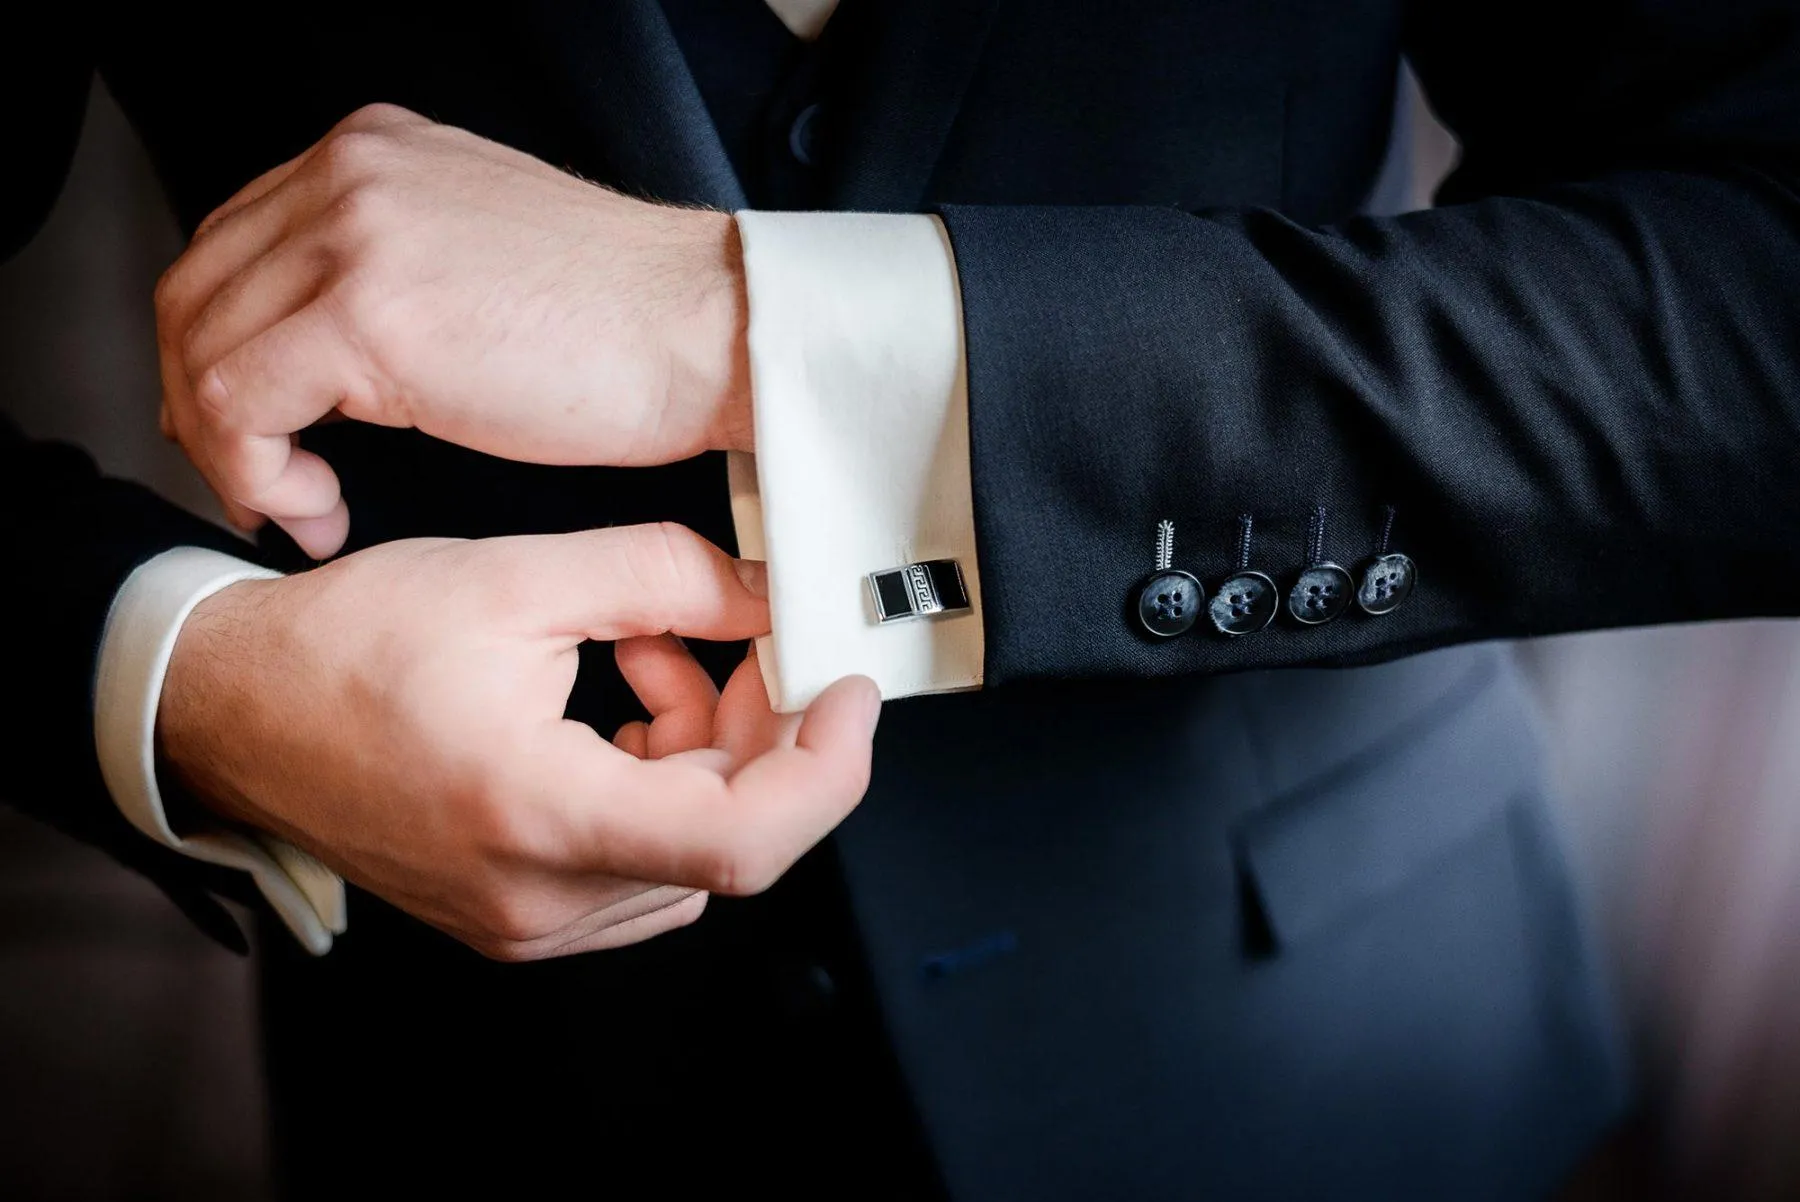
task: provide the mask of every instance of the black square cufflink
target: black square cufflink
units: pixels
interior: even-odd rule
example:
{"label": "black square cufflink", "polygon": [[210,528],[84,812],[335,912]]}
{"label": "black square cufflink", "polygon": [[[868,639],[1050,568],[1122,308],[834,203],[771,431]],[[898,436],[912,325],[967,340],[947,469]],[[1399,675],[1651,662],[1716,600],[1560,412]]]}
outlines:
{"label": "black square cufflink", "polygon": [[943,559],[910,564],[897,568],[871,573],[867,578],[878,622],[882,624],[911,619],[949,615],[971,609],[970,600],[959,565],[955,560]]}

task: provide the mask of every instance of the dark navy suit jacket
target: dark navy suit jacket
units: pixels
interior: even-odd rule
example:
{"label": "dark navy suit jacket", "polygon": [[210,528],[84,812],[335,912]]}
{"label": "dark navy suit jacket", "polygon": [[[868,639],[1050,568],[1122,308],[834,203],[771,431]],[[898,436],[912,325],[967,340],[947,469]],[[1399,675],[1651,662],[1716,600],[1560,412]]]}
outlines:
{"label": "dark navy suit jacket", "polygon": [[[941,211],[954,244],[966,316],[975,504],[987,622],[986,692],[890,706],[869,798],[836,838],[764,898],[716,905],[698,926],[638,948],[538,966],[493,966],[363,894],[336,952],[313,963],[278,938],[266,945],[264,998],[279,1150],[296,1194],[382,1177],[416,1185],[648,1182],[674,1196],[774,1182],[789,1196],[1015,1198],[1529,1198],[1543,1195],[1618,1112],[1622,1076],[1589,949],[1555,844],[1528,700],[1497,636],[1800,610],[1800,491],[1791,486],[1800,393],[1800,41],[1792,0],[1258,0],[1096,5],[1070,0],[849,0],[810,52],[738,3],[537,0],[498,8],[323,3],[287,10],[282,30],[234,5],[58,7],[45,40],[8,39],[0,79],[11,161],[0,238],[22,241],[56,194],[95,70],[132,117],[186,226],[364,102],[396,101],[632,192],[685,203]],[[113,591],[135,564],[181,541],[250,551],[62,450],[0,432],[0,520],[32,590],[2,589],[6,629],[34,631],[9,673],[8,798],[139,866],[221,938],[234,933],[208,894],[235,884],[146,844],[113,813],[92,761],[88,691],[98,630]],[[657,471],[525,468],[397,432],[340,424],[309,436],[343,474],[359,545],[418,534],[479,535],[675,517],[728,542],[722,467],[710,457]],[[1239,637],[1142,638],[1130,614],[1155,522],[1177,522],[1186,566],[1213,581],[1234,564],[1237,514],[1255,516],[1254,564],[1285,580],[1306,563],[1309,519],[1323,504],[1336,560],[1368,556],[1387,516],[1421,583],[1399,611]],[[1465,149],[1439,210],[1392,219],[1355,218],[1381,157],[1403,51]],[[635,711],[604,656],[585,663],[570,711],[608,730]]]}

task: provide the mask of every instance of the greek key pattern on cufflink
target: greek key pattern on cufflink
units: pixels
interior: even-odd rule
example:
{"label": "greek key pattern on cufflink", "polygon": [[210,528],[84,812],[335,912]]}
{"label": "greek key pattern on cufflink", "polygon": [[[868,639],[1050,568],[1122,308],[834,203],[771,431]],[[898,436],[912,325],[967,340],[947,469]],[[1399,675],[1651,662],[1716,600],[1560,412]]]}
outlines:
{"label": "greek key pattern on cufflink", "polygon": [[915,563],[892,569],[871,573],[867,577],[878,623],[882,624],[917,618],[943,616],[968,611],[971,606],[958,561],[945,559]]}

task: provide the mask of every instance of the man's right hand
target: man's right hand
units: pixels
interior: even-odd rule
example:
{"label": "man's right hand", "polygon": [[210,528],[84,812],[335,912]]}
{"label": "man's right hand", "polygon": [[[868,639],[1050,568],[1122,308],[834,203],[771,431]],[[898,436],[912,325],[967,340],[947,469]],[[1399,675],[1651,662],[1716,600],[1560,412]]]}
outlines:
{"label": "man's right hand", "polygon": [[[291,578],[236,583],[200,604],[181,631],[163,688],[157,731],[164,759],[214,812],[287,839],[359,885],[497,959],[534,959],[632,943],[694,920],[711,892],[745,895],[766,887],[853,809],[866,787],[880,698],[872,682],[855,676],[830,687],[802,717],[772,714],[753,656],[720,694],[674,635],[732,641],[768,630],[758,564],[737,563],[681,526],[644,526],[556,536],[391,542]],[[612,743],[562,714],[576,675],[577,646],[586,639],[615,640],[618,665],[654,719],[622,728]]]}

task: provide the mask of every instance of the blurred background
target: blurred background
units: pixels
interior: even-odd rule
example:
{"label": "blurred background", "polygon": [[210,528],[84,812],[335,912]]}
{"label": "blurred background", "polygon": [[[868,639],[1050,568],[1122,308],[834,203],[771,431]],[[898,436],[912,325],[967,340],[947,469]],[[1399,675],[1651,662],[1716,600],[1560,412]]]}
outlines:
{"label": "blurred background", "polygon": [[[1519,648],[1545,699],[1570,838],[1608,948],[1636,1050],[1643,1114],[1571,1185],[1571,1199],[1800,1199],[1800,733],[1800,624],[1760,622],[1555,638]],[[25,821],[0,804],[0,1199],[269,1197],[250,965],[203,940],[155,890],[94,852]],[[33,434],[84,444],[110,473],[141,479],[208,516],[216,513],[186,461],[158,436],[151,287],[181,246],[136,139],[103,91],[96,91],[74,172],[52,221],[22,255],[0,268],[0,407]],[[1406,80],[1397,109],[1393,147],[1369,208],[1383,213],[1425,206],[1456,151]]]}

